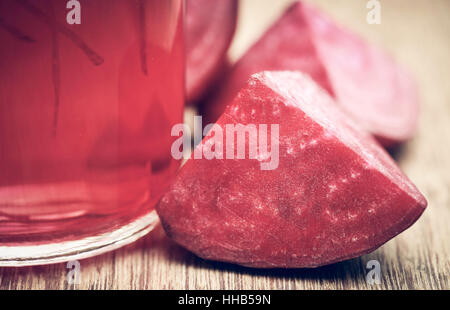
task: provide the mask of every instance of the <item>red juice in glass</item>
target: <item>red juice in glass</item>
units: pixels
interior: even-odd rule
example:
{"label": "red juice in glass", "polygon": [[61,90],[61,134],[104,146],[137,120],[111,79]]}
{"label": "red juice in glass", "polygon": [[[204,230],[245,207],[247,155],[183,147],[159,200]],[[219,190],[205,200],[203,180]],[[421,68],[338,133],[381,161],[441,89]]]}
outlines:
{"label": "red juice in glass", "polygon": [[47,263],[91,256],[133,241],[151,230],[157,220],[153,207],[177,170],[179,162],[173,159],[170,152],[172,142],[171,129],[174,124],[182,122],[184,93],[183,42],[182,24],[183,6],[182,0],[45,0],[0,0],[0,265],[13,266]]}

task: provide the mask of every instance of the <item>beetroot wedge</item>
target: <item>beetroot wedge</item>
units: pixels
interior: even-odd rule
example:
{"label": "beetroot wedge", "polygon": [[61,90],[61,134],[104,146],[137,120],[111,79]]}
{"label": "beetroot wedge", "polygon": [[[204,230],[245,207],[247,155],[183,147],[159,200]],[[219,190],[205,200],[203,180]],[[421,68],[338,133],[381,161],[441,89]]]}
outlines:
{"label": "beetroot wedge", "polygon": [[[167,234],[178,243],[203,258],[234,263],[252,267],[315,267],[355,257],[372,251],[410,226],[419,218],[427,204],[425,199],[372,137],[364,132],[344,114],[329,95],[306,75],[297,72],[265,72],[253,76],[220,118],[209,134],[196,149],[197,155],[215,150],[215,158],[189,159],[178,175],[170,189],[159,202],[157,209]],[[244,126],[257,126],[260,135],[263,123],[273,130],[267,135],[269,148],[264,148],[264,139],[258,138],[258,154],[250,159],[250,146],[254,144],[253,135],[246,133],[245,148],[249,150],[246,159],[219,159],[233,146],[231,154],[238,150],[239,134],[233,142],[235,131],[228,134],[226,127],[240,124]],[[263,163],[278,162],[270,169],[264,169]],[[278,135],[274,134],[274,125],[278,125]]]}
{"label": "beetroot wedge", "polygon": [[200,97],[215,78],[226,66],[226,53],[231,42],[235,31],[237,20],[238,4],[238,0],[188,0],[186,3],[186,21],[185,25],[186,41],[186,93],[188,101],[191,103]]}
{"label": "beetroot wedge", "polygon": [[330,93],[347,113],[360,122],[362,127],[372,133],[383,145],[388,146],[406,141],[412,137],[416,128],[419,109],[416,88],[410,76],[386,54],[377,48],[365,42],[354,34],[339,26],[325,15],[308,5],[297,1],[237,63],[227,78],[223,88],[205,112],[210,121],[215,121],[223,111],[226,104],[230,102],[251,74],[265,70],[298,70],[309,74],[316,82]]}

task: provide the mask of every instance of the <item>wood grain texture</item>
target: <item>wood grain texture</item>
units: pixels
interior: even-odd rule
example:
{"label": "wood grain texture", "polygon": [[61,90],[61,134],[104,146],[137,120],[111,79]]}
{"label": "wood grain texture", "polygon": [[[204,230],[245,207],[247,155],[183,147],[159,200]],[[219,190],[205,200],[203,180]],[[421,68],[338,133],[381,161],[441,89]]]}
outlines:
{"label": "wood grain texture", "polygon": [[[306,270],[255,270],[201,260],[168,240],[160,228],[134,244],[111,253],[81,261],[81,284],[69,286],[66,281],[67,270],[65,264],[25,268],[0,268],[0,289],[450,289],[450,224],[450,21],[447,16],[450,11],[450,0],[382,0],[382,25],[367,25],[366,20],[366,0],[319,0],[314,2],[341,22],[375,43],[385,47],[412,71],[419,83],[422,101],[422,112],[420,128],[416,138],[394,155],[403,169],[428,199],[429,207],[414,226],[371,254],[348,261],[316,269]],[[230,53],[232,59],[237,59],[291,1],[287,0],[242,0],[238,33]],[[381,264],[382,284],[371,286],[366,285],[367,261],[377,259]]]}

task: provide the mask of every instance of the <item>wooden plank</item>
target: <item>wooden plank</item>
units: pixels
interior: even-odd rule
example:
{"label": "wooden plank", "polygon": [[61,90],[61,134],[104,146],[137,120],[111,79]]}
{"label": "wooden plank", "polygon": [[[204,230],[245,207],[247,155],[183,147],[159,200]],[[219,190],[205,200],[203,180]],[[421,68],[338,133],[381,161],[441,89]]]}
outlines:
{"label": "wooden plank", "polygon": [[[367,25],[365,0],[322,0],[314,2],[341,22],[370,40],[383,46],[390,51],[416,75],[420,86],[422,101],[422,116],[418,136],[395,156],[401,166],[428,199],[429,207],[420,220],[411,228],[373,253],[356,259],[312,270],[255,270],[226,264],[203,261],[169,241],[160,228],[136,243],[120,250],[97,257],[81,261],[81,284],[68,286],[66,279],[68,270],[64,264],[25,268],[0,268],[0,289],[326,289],[450,289],[450,248],[450,124],[450,21],[448,17],[450,1],[444,0],[396,0],[382,1],[382,25]],[[230,53],[232,59],[236,59],[280,13],[291,0],[242,0],[239,31]],[[367,273],[366,264],[373,259],[380,261],[382,277],[380,285],[370,286],[364,281]]]}

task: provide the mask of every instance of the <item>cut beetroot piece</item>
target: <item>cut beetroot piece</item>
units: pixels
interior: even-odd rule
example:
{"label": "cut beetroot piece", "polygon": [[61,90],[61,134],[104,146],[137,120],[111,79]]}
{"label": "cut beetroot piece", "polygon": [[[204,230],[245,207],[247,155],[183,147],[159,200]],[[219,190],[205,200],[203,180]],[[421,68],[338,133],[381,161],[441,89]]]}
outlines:
{"label": "cut beetroot piece", "polygon": [[[166,194],[159,202],[157,209],[167,234],[178,243],[203,258],[229,262],[252,267],[315,267],[355,257],[372,251],[413,224],[423,212],[427,203],[424,198],[375,140],[344,114],[331,98],[306,75],[297,72],[266,72],[254,75],[219,119],[216,125],[225,134],[221,139],[216,128],[195,150],[207,150],[218,141],[223,141],[223,150],[216,144],[216,154],[226,154],[231,144],[225,127],[230,124],[279,126],[279,138],[268,133],[268,144],[278,146],[279,160],[277,168],[272,170],[261,170],[263,162],[269,161],[269,155],[260,151],[254,159],[240,159],[189,159]],[[245,146],[250,149],[248,136]]]}
{"label": "cut beetroot piece", "polygon": [[230,102],[251,74],[265,70],[299,70],[307,73],[333,96],[346,112],[360,122],[361,126],[373,134],[383,145],[388,146],[405,141],[412,137],[416,128],[419,109],[416,88],[410,76],[387,55],[380,50],[368,44],[354,34],[349,32],[336,24],[328,17],[306,4],[297,1],[239,61],[229,75],[222,89],[210,106],[206,107],[205,115],[212,123],[222,114],[226,104]]}
{"label": "cut beetroot piece", "polygon": [[215,78],[222,70],[226,63],[226,53],[231,42],[235,31],[237,20],[238,4],[238,0],[188,0],[186,10],[186,21],[185,25],[186,41],[186,89],[188,101],[192,103],[200,97]]}

